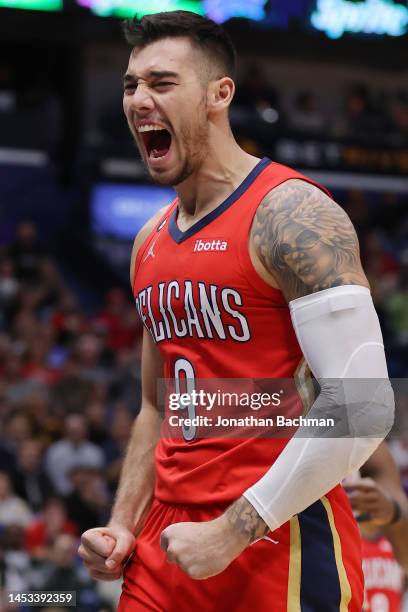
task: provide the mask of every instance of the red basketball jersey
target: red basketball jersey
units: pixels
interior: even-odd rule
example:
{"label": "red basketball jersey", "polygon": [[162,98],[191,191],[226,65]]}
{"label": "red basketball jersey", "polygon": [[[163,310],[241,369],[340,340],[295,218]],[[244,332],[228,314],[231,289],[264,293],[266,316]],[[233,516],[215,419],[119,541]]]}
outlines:
{"label": "red basketball jersey", "polygon": [[[265,283],[255,271],[248,252],[248,240],[253,219],[259,205],[268,192],[286,180],[297,178],[312,182],[295,171],[265,158],[261,160],[237,189],[215,209],[183,233],[177,226],[177,199],[169,208],[139,250],[135,265],[134,294],[138,311],[146,328],[152,336],[164,359],[164,378],[173,379],[183,372],[187,378],[204,379],[262,379],[299,377],[299,385],[307,370],[292,325],[288,306],[281,292]],[[178,439],[162,437],[156,449],[156,498],[171,503],[204,504],[232,502],[263,475],[275,461],[287,442],[281,439],[219,438],[185,440],[181,431]]]}
{"label": "red basketball jersey", "polygon": [[363,569],[365,585],[365,599],[364,612],[401,612],[401,598],[403,586],[403,572],[395,558],[391,544],[383,536],[375,540],[370,540],[363,538],[362,548],[363,564]]}
{"label": "red basketball jersey", "polygon": [[[242,610],[339,610],[361,612],[363,593],[360,537],[348,500],[340,485],[279,528],[263,543],[269,546],[264,567],[254,545],[250,547],[230,566],[231,570],[204,581],[191,580],[180,572],[175,579],[159,548],[159,532],[171,522],[209,520],[219,515],[248,488],[263,476],[284,449],[287,439],[259,437],[190,437],[182,430],[174,437],[162,436],[156,448],[156,501],[137,540],[135,554],[126,571],[122,610],[138,610],[147,597],[155,601],[157,609],[181,611],[185,593],[187,609]],[[293,330],[288,306],[281,292],[265,283],[255,271],[248,252],[249,235],[255,212],[266,194],[288,179],[310,180],[282,165],[263,159],[233,193],[215,209],[183,233],[177,226],[177,200],[172,204],[141,247],[135,262],[134,294],[141,319],[160,350],[164,361],[164,377],[168,379],[235,379],[238,387],[244,379],[294,379],[299,393],[295,400],[303,410],[300,399],[311,385],[308,370]],[[253,564],[250,560],[253,552],[259,578],[251,592]],[[226,605],[226,593],[232,593]]]}

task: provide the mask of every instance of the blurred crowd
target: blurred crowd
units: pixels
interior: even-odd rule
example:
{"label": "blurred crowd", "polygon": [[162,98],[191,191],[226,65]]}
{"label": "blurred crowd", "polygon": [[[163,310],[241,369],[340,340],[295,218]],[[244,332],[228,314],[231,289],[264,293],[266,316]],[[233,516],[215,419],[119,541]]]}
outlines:
{"label": "blurred crowd", "polygon": [[374,301],[381,323],[386,351],[389,373],[392,378],[403,378],[408,376],[408,218],[406,212],[406,196],[389,193],[367,193],[357,190],[336,194],[337,200],[342,204],[349,215],[356,229],[360,241],[361,257],[364,269],[369,280]]}
{"label": "blurred crowd", "polygon": [[329,88],[314,87],[293,89],[290,93],[286,91],[284,82],[275,88],[258,61],[249,64],[238,84],[234,100],[235,107],[255,112],[267,123],[277,124],[283,132],[297,136],[320,137],[358,141],[377,142],[393,145],[405,145],[408,134],[408,89],[403,87],[388,89],[375,88],[363,82],[345,82],[340,93],[334,97]]}
{"label": "blurred crowd", "polygon": [[[30,221],[19,224],[14,242],[3,246],[0,256],[0,588],[18,591],[34,589],[77,591],[77,609],[90,612],[115,609],[116,586],[91,581],[76,555],[78,537],[83,530],[105,523],[109,513],[133,419],[137,415],[140,398],[139,372],[141,327],[129,291],[113,287],[106,295],[104,304],[98,312],[88,313],[65,281],[55,260],[38,239],[36,228]],[[408,229],[403,199],[390,194],[371,196],[358,190],[336,194],[353,220],[360,238],[363,262],[370,281],[384,331],[391,376],[408,376]],[[408,447],[401,441],[394,441],[395,455],[408,476]]]}
{"label": "blurred crowd", "polygon": [[100,610],[115,594],[105,593],[106,585],[95,585],[87,576],[76,555],[77,539],[82,531],[106,522],[119,475],[123,454],[140,401],[139,364],[140,324],[128,294],[120,288],[113,289],[106,295],[106,302],[99,312],[86,314],[61,276],[55,262],[38,242],[35,225],[26,221],[18,227],[16,241],[4,247],[0,260],[0,588],[5,585],[10,590],[23,591],[31,589],[77,591],[79,599],[77,609]]}

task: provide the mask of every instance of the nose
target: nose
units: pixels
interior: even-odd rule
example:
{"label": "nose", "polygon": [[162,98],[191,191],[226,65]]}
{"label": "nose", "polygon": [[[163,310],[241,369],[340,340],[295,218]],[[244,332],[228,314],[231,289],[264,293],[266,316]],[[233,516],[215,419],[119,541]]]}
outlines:
{"label": "nose", "polygon": [[295,247],[293,250],[292,254],[291,254],[293,261],[297,262],[305,258],[306,254],[305,251],[298,247]]}
{"label": "nose", "polygon": [[130,97],[130,109],[138,114],[143,115],[151,111],[154,107],[154,102],[152,96],[151,96],[147,86],[143,83],[139,83],[133,94]]}

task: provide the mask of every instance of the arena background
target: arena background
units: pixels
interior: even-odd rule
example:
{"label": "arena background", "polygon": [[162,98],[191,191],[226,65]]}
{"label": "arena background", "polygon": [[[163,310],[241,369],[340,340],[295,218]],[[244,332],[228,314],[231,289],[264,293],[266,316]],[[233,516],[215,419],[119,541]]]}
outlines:
{"label": "arena background", "polygon": [[[171,190],[150,186],[129,135],[121,107],[121,81],[129,52],[122,40],[119,18],[137,13],[183,8],[204,13],[225,24],[239,48],[238,92],[231,113],[235,135],[246,151],[291,165],[326,185],[350,215],[359,235],[363,260],[383,328],[391,377],[408,376],[408,3],[391,0],[228,0],[152,0],[0,0],[0,588],[11,590],[77,590],[77,610],[93,612],[114,609],[119,585],[91,582],[76,555],[77,537],[83,530],[106,522],[119,473],[122,455],[139,402],[140,327],[128,285],[128,269],[132,238],[147,218],[171,198]],[[391,443],[408,489],[408,441],[395,439]],[[5,600],[0,609],[9,610]]]}

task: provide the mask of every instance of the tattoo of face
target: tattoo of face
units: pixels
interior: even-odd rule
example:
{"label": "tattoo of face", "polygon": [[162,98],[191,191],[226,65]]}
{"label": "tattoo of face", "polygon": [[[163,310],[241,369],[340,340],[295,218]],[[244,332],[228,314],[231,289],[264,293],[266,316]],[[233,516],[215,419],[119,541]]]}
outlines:
{"label": "tattoo of face", "polygon": [[225,513],[225,515],[231,527],[241,535],[248,539],[248,543],[251,543],[264,536],[270,531],[270,529],[259,515],[255,509],[245,497],[241,497],[229,507]]}
{"label": "tattoo of face", "polygon": [[284,294],[289,300],[332,287],[348,284],[368,285],[361,266],[357,236],[349,218],[341,208],[319,189],[302,180],[289,180],[275,188],[268,194],[259,207],[254,219],[251,234],[257,253],[266,269],[276,278]]}

